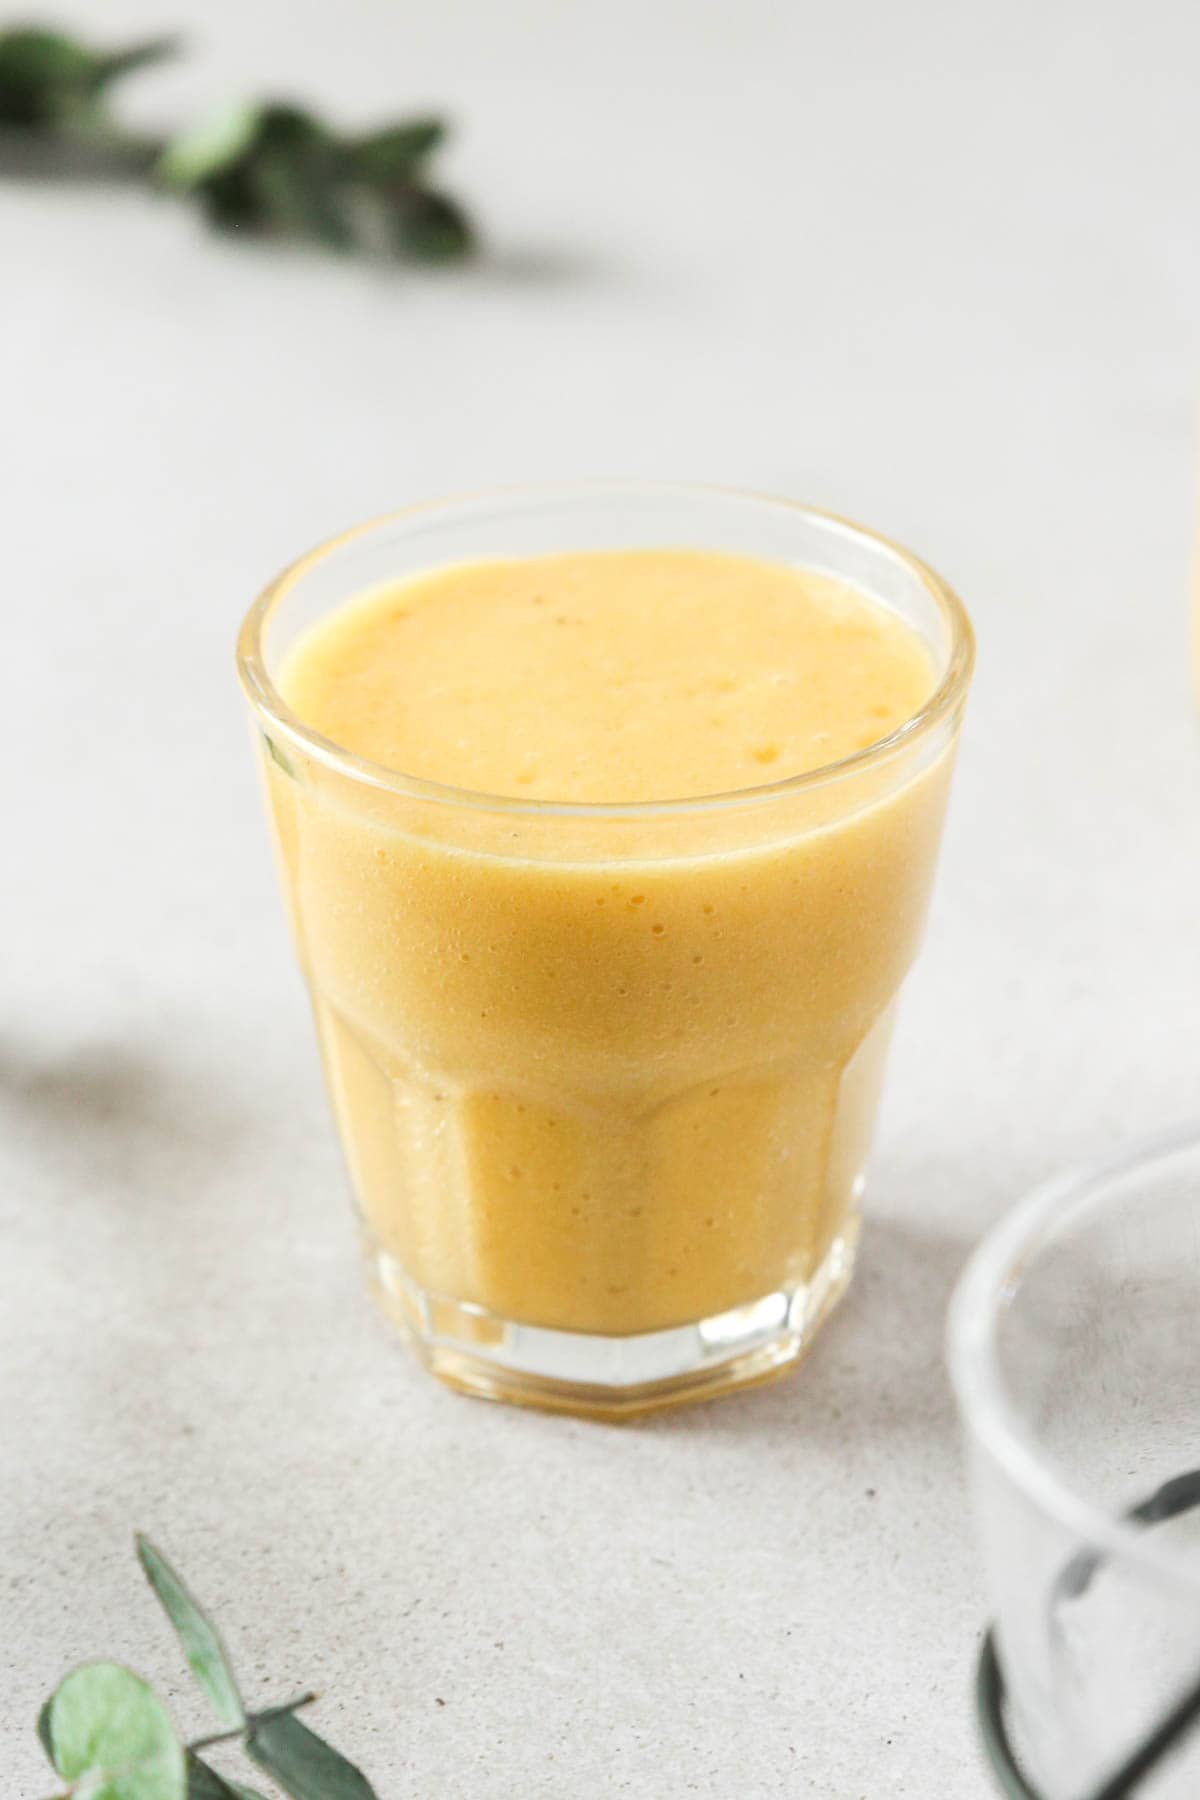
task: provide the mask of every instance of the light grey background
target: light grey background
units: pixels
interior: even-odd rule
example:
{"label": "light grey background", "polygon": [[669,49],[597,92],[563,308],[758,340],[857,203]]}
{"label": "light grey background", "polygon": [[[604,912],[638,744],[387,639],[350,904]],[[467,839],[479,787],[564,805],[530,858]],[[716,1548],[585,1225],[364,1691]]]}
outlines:
{"label": "light grey background", "polygon": [[[37,1705],[70,1662],[111,1653],[166,1682],[189,1729],[204,1721],[130,1556],[135,1524],[154,1534],[219,1613],[253,1694],[280,1699],[313,1682],[331,1735],[360,1757],[386,1800],[581,1796],[983,1800],[969,1708],[970,1668],[984,1614],[939,1343],[948,1288],[970,1242],[1011,1198],[1062,1163],[1196,1111],[1200,1039],[1200,754],[1185,653],[1200,336],[1200,11],[1181,4],[712,4],[689,0],[439,0],[434,4],[77,0],[75,18],[108,37],[189,22],[195,56],[128,91],[139,117],[171,119],[237,90],[309,93],[350,120],[444,102],[463,122],[444,177],[476,205],[492,254],[471,272],[397,273],[213,241],[184,209],[139,193],[0,182],[5,844],[0,1100],[1,1763],[5,1791],[34,1799],[52,1788],[32,1732]],[[977,617],[981,659],[928,949],[907,996],[878,1154],[860,1280],[797,1380],[627,1431],[490,1408],[445,1394],[404,1359],[364,1301],[303,998],[286,945],[230,661],[235,624],[258,585],[294,552],[358,517],[450,489],[586,473],[669,475],[757,485],[850,512],[914,544],[957,584]]]}

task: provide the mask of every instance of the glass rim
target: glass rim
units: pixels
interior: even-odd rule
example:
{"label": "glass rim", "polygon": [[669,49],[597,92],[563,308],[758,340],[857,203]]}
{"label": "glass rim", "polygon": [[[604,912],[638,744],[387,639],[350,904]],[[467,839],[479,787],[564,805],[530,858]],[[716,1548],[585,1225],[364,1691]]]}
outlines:
{"label": "glass rim", "polygon": [[1040,1185],[999,1219],[973,1250],[958,1279],[949,1308],[946,1341],[950,1377],[964,1427],[987,1450],[1010,1480],[1044,1513],[1088,1544],[1136,1563],[1148,1573],[1177,1589],[1181,1583],[1200,1596],[1200,1564],[1195,1557],[1172,1551],[1136,1525],[1086,1497],[1044,1455],[1033,1432],[1024,1427],[999,1364],[997,1336],[1004,1298],[1018,1289],[1025,1271],[1064,1227],[1100,1214],[1112,1201],[1111,1188],[1140,1169],[1149,1171],[1183,1153],[1200,1157],[1200,1131],[1194,1121],[1142,1139],[1116,1154],[1077,1166]]}
{"label": "glass rim", "polygon": [[[262,590],[243,619],[237,639],[237,674],[250,705],[292,748],[357,781],[411,799],[508,815],[545,817],[641,819],[695,814],[758,805],[840,780],[888,760],[930,732],[959,706],[966,692],[974,665],[975,641],[970,619],[956,592],[921,558],[886,536],[829,511],[765,493],[705,483],[613,479],[532,484],[485,490],[410,505],[367,520],[325,539],[290,563]],[[622,494],[734,501],[780,509],[797,514],[891,557],[914,575],[934,601],[950,630],[950,648],[943,674],[930,697],[893,732],[847,757],[770,783],[680,799],[616,802],[536,801],[453,786],[399,772],[358,755],[310,727],[289,708],[266,669],[262,635],[276,608],[308,573],[344,547],[385,527],[485,505],[615,496]]]}

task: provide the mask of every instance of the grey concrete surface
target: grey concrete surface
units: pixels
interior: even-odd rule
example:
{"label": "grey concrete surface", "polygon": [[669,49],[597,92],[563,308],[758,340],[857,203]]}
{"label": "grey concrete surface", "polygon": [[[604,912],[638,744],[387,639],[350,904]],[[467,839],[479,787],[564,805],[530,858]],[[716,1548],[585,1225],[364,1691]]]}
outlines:
{"label": "grey concrete surface", "polygon": [[[444,178],[477,205],[490,251],[473,271],[410,274],[212,241],[181,208],[131,192],[0,178],[4,845],[0,1094],[0,1788],[28,1800],[52,1791],[32,1729],[40,1701],[72,1661],[114,1654],[165,1684],[189,1730],[204,1722],[130,1554],[134,1526],[151,1531],[218,1613],[254,1696],[321,1688],[320,1717],[391,1800],[588,1796],[984,1800],[969,1706],[970,1668],[985,1613],[940,1345],[945,1298],[970,1243],[1009,1200],[1063,1163],[1200,1110],[1200,744],[1185,652],[1200,346],[1200,12],[1182,4],[729,5],[663,0],[288,4],[283,0],[76,0],[74,19],[101,35],[184,24],[193,58],[128,92],[131,111],[149,122],[242,90],[310,93],[350,120],[445,102],[462,123]],[[286,943],[230,663],[235,624],[258,585],[294,552],[346,523],[420,496],[526,479],[607,472],[704,478],[778,490],[852,513],[915,545],[956,583],[976,615],[981,657],[928,947],[905,1002],[877,1154],[861,1273],[848,1303],[796,1380],[626,1431],[491,1408],[446,1394],[408,1362],[364,1301],[303,998]]]}

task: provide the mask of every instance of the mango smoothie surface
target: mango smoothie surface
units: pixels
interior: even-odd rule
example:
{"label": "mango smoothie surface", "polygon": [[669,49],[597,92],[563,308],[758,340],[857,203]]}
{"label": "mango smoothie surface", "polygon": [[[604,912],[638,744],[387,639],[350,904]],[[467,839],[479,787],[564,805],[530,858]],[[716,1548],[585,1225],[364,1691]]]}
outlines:
{"label": "mango smoothie surface", "polygon": [[[561,554],[443,566],[347,600],[295,640],[276,680],[287,706],[309,729],[375,766],[502,803],[375,788],[355,797],[321,766],[274,755],[265,765],[293,927],[312,992],[331,1093],[369,1242],[398,1304],[473,1309],[484,1342],[488,1319],[613,1339],[666,1331],[809,1290],[848,1259],[894,999],[921,935],[952,750],[867,759],[861,776],[770,788],[865,751],[914,717],[939,684],[926,640],[898,614],[831,575],[732,554],[667,548]],[[728,797],[640,818],[556,817],[553,808],[684,801]]]}
{"label": "mango smoothie surface", "polygon": [[901,619],[832,578],[734,555],[666,550],[588,553],[453,567],[367,596],[328,618],[290,657],[281,684],[293,710],[334,742],[392,770],[492,795],[565,802],[613,803],[679,799],[749,788],[835,762],[883,738],[919,709],[936,683],[932,658],[920,637]]}

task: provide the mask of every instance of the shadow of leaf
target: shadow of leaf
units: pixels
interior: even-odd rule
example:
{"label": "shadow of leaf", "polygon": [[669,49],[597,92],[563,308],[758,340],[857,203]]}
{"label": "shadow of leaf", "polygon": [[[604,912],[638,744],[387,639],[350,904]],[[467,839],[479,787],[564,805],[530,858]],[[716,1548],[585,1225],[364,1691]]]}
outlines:
{"label": "shadow of leaf", "polygon": [[37,1056],[0,1044],[0,1103],[29,1134],[38,1159],[56,1164],[74,1179],[117,1176],[133,1190],[140,1180],[157,1178],[176,1158],[216,1144],[231,1145],[241,1133],[245,1122],[230,1103],[230,1096],[214,1073],[190,1074],[177,1063],[147,1059],[115,1041],[76,1047],[57,1055]]}

